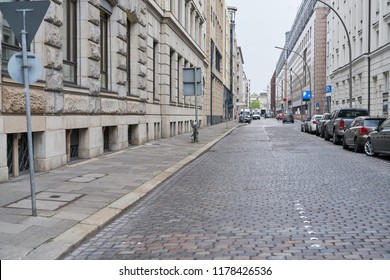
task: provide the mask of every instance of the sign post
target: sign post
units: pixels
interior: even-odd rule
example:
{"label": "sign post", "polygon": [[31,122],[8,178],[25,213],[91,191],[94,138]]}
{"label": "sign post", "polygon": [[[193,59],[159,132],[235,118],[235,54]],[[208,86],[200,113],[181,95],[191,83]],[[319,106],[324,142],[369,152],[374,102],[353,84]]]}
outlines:
{"label": "sign post", "polygon": [[[10,59],[11,65],[8,65],[10,69],[18,68],[18,59],[23,58],[18,71],[22,71],[23,75],[23,82],[25,89],[27,130],[30,178],[30,183],[32,207],[32,215],[37,217],[36,206],[34,170],[34,164],[32,140],[31,109],[30,111],[30,96],[29,85],[37,80],[30,80],[30,75],[38,78],[39,75],[31,72],[37,69],[31,67],[28,58],[35,58],[35,56],[28,54],[27,49],[36,33],[50,4],[50,1],[34,1],[32,2],[16,2],[0,3],[0,9],[15,35],[22,46],[22,53],[15,54],[14,59]],[[31,20],[27,26],[27,18]],[[17,82],[22,83],[17,78]],[[37,71],[42,71],[39,68]]]}
{"label": "sign post", "polygon": [[197,97],[198,95],[202,95],[202,72],[200,67],[195,67],[193,68],[184,68],[183,71],[183,82],[184,86],[183,91],[184,96],[195,96],[195,118],[196,126],[197,130],[199,128],[198,115],[198,102]]}
{"label": "sign post", "polygon": [[326,100],[327,108],[327,112],[330,113],[330,105],[332,104],[330,104],[332,92],[332,87],[333,86],[330,85],[326,86],[325,90],[326,94]]}

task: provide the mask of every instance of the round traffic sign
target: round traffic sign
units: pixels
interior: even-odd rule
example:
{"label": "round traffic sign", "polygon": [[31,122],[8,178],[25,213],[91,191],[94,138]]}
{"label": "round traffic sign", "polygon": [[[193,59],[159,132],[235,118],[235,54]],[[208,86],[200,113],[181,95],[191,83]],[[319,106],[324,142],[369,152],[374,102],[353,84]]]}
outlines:
{"label": "round traffic sign", "polygon": [[[8,63],[8,72],[11,78],[15,81],[20,84],[24,84],[23,61],[22,51],[17,53],[13,54]],[[35,53],[27,52],[27,63],[29,67],[28,76],[28,83],[29,85],[37,81],[41,77],[43,66],[41,60],[37,57],[33,54]]]}

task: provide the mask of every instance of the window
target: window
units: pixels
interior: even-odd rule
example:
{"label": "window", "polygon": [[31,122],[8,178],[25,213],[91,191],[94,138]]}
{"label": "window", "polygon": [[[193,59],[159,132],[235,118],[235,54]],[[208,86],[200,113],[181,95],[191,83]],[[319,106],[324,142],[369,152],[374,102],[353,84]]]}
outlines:
{"label": "window", "polygon": [[182,63],[182,58],[179,54],[177,61],[177,81],[176,79],[177,85],[176,84],[177,88],[177,98],[178,102],[181,102],[180,97],[180,89],[181,91],[180,82],[181,82],[180,79],[180,73],[182,66],[183,68]]}
{"label": "window", "polygon": [[307,49],[305,49],[303,53],[303,61],[305,61],[305,63],[303,63],[303,67],[304,79],[303,84],[306,85],[307,85],[307,71],[306,67],[307,55]]}
{"label": "window", "polygon": [[185,29],[188,30],[188,26],[189,14],[189,5],[186,1],[185,6]]}
{"label": "window", "polygon": [[21,48],[20,48],[15,36],[6,20],[3,18],[2,40],[2,51],[1,55],[2,59],[2,70],[3,72],[8,74],[7,68],[8,66],[8,62],[12,55],[17,52],[21,51]]}
{"label": "window", "polygon": [[100,52],[101,58],[100,62],[101,82],[101,88],[106,89],[108,89],[108,28],[109,16],[105,11],[101,10],[100,13]]}
{"label": "window", "polygon": [[77,0],[63,0],[63,16],[64,20],[63,29],[64,40],[63,41],[63,55],[64,59],[63,72],[63,76],[64,82],[76,83],[77,71]]}
{"label": "window", "polygon": [[181,24],[182,23],[183,17],[183,13],[182,9],[183,11],[182,4],[183,6],[183,1],[179,0],[177,5],[178,5],[178,20]]}
{"label": "window", "polygon": [[386,129],[386,130],[390,129],[390,119],[385,120],[381,125],[381,129],[383,130]]}
{"label": "window", "polygon": [[379,30],[377,30],[376,33],[376,48],[379,48],[380,46],[380,39]]}
{"label": "window", "polygon": [[389,42],[390,40],[390,22],[388,23],[387,24],[387,42]]}
{"label": "window", "polygon": [[153,77],[153,100],[156,100],[157,79],[158,71],[157,72],[158,64],[157,57],[158,47],[158,43],[159,42],[155,41],[153,43],[153,63],[152,67]]}
{"label": "window", "polygon": [[170,101],[174,101],[173,97],[175,81],[174,82],[175,77],[174,76],[175,70],[174,68],[176,64],[175,63],[175,52],[172,48],[170,51],[170,64],[169,81],[169,85]]}
{"label": "window", "polygon": [[127,94],[128,96],[131,95],[131,31],[130,33],[131,29],[132,26],[130,21],[128,19],[127,22],[127,46],[126,63],[127,74],[126,72],[127,78],[127,90],[128,88]]}
{"label": "window", "polygon": [[222,56],[217,48],[216,49],[216,63],[215,65],[217,70],[220,71],[221,71]]}

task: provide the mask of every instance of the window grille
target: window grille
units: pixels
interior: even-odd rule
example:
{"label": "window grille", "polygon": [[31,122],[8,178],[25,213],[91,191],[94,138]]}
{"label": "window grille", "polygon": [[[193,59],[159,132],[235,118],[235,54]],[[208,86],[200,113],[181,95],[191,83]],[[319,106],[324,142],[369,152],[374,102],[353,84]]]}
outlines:
{"label": "window grille", "polygon": [[23,133],[20,138],[19,141],[19,171],[21,172],[30,170],[29,169],[29,159],[28,146],[27,133]]}
{"label": "window grille", "polygon": [[8,174],[12,174],[13,172],[13,160],[12,156],[13,152],[13,136],[12,134],[8,134],[7,137],[7,158]]}

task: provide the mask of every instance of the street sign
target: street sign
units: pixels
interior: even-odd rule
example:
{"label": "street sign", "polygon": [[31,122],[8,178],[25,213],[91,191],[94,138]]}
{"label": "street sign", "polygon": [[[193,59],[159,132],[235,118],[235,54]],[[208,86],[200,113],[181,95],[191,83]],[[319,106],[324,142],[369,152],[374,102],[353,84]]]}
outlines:
{"label": "street sign", "polygon": [[[29,2],[24,1],[22,2],[12,2],[0,3],[0,9],[21,46],[22,52],[13,56],[12,62],[8,65],[11,69],[10,74],[15,77],[17,82],[22,82],[25,87],[26,109],[27,136],[28,142],[29,166],[32,209],[32,215],[37,217],[36,204],[34,166],[33,146],[32,141],[32,131],[30,97],[30,93],[29,86],[32,81],[39,78],[42,66],[32,53],[29,54],[27,50],[33,39],[43,19],[50,4],[50,1],[37,1]],[[35,64],[32,69],[30,63]],[[22,76],[18,74],[22,70]]]}
{"label": "street sign", "polygon": [[308,89],[307,91],[303,91],[302,96],[302,101],[310,101],[310,92]]}
{"label": "street sign", "polygon": [[195,96],[195,91],[197,92],[197,96],[203,95],[202,94],[202,73],[201,68],[200,68],[194,67],[196,68],[184,68],[183,71],[183,95],[186,96]]}
{"label": "street sign", "polygon": [[[13,55],[10,59],[8,63],[8,72],[11,78],[15,81],[20,84],[24,84],[23,61],[23,57],[22,52],[18,52]],[[28,83],[29,85],[35,82],[40,78],[42,73],[43,67],[41,60],[32,53],[27,51],[27,60],[29,67]]]}
{"label": "street sign", "polygon": [[[28,47],[30,45],[45,15],[51,2],[49,1],[23,1],[21,2],[6,2],[0,3],[0,9],[3,15],[17,39],[20,44],[22,42],[21,35],[21,31],[24,30],[27,34],[26,39],[26,43]],[[26,21],[29,24],[25,24]]]}
{"label": "street sign", "polygon": [[332,87],[333,86],[329,85],[328,86],[327,85],[325,89],[326,95],[326,97],[330,97],[332,94]]}

